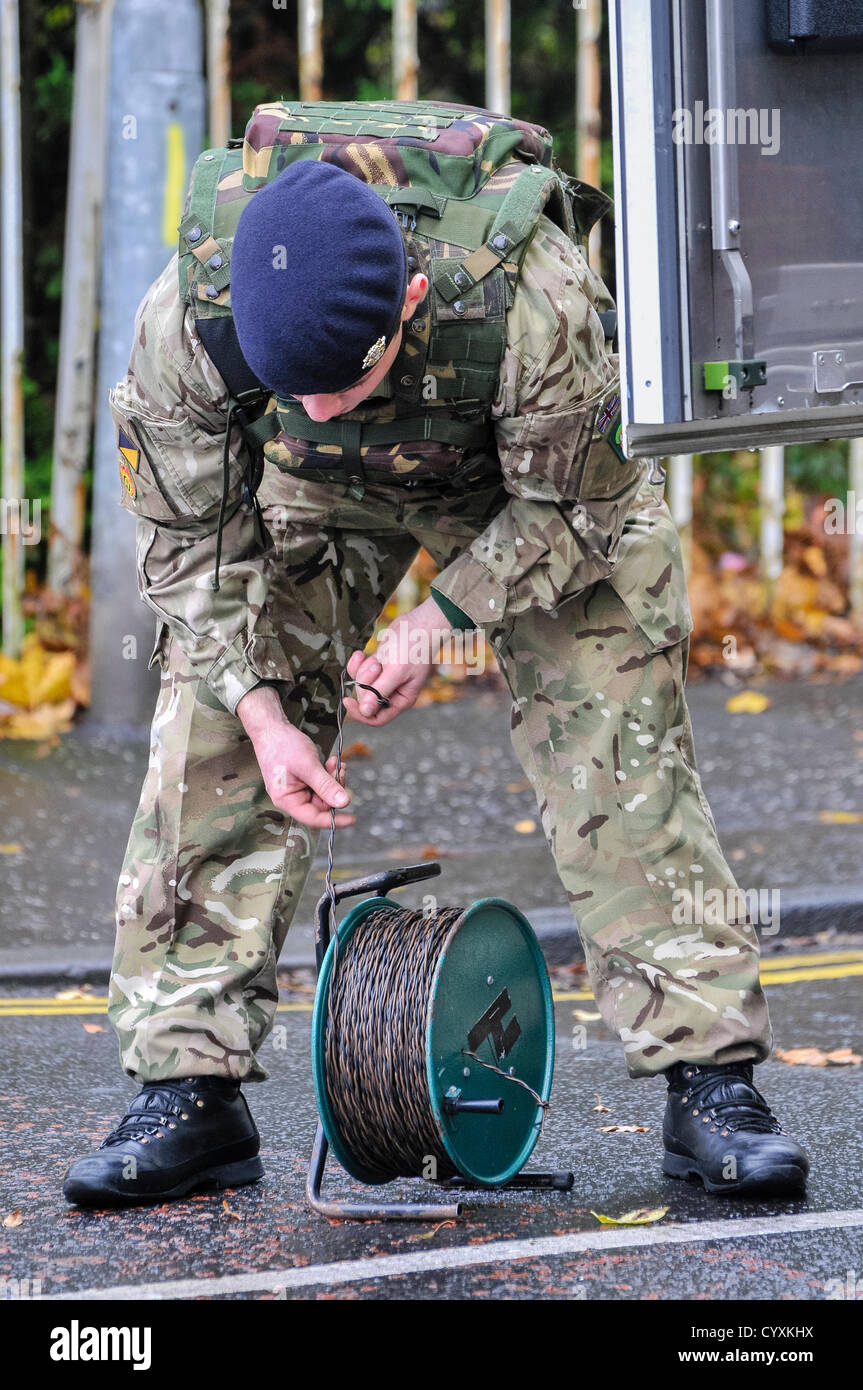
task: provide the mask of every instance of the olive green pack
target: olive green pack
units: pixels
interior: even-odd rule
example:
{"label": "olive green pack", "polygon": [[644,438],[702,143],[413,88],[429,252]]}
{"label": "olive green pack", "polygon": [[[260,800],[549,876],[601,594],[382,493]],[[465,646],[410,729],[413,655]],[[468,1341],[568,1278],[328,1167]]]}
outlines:
{"label": "olive green pack", "polygon": [[542,214],[549,216],[570,238],[581,243],[611,202],[603,193],[563,173],[554,164],[551,135],[543,128],[475,108],[436,102],[304,103],[280,101],[256,107],[243,138],[204,152],[195,163],[179,233],[179,292],[197,318],[199,334],[227,384],[241,424],[258,384],[241,357],[230,310],[230,262],[233,237],[241,212],[257,191],[296,159],[324,159],[362,178],[389,204],[402,227],[410,270],[427,273],[431,289],[423,317],[407,325],[394,379],[391,418],[382,423],[364,423],[361,410],[325,423],[311,421],[299,403],[276,398],[275,407],[255,422],[247,421],[249,443],[259,445],[277,435],[327,446],[325,461],[333,469],[333,445],[341,451],[343,472],[361,486],[361,449],[406,440],[434,439],[462,450],[476,450],[489,439],[489,407],[495,395],[506,338],[505,315],[513,300],[521,262]]}

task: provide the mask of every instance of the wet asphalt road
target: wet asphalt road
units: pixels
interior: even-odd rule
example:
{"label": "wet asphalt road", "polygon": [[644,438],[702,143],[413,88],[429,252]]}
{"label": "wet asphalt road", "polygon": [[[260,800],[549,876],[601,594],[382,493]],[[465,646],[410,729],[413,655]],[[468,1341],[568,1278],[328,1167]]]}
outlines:
{"label": "wet asphalt road", "polygon": [[[0,1204],[4,1214],[20,1208],[22,1224],[0,1230],[0,1278],[41,1279],[43,1296],[199,1297],[223,1299],[349,1299],[824,1300],[845,1287],[850,1298],[863,1296],[863,1139],[860,1132],[863,1067],[793,1068],[773,1059],[758,1069],[757,1081],[787,1128],[810,1152],[813,1171],[807,1195],[799,1200],[722,1199],[661,1175],[661,1128],[665,1088],[661,1080],[632,1082],[626,1074],[619,1045],[601,1022],[587,1021],[587,1046],[572,1048],[573,1010],[592,1011],[590,999],[562,999],[556,1004],[557,1056],[552,1112],[529,1167],[573,1168],[573,1193],[466,1193],[467,1214],[455,1225],[327,1222],[311,1213],[304,1202],[304,1179],[315,1119],[309,1063],[310,1012],[295,996],[263,1054],[272,1079],[246,1090],[262,1136],[266,1178],[255,1186],[160,1206],[96,1213],[67,1208],[59,1186],[67,1163],[97,1145],[136,1088],[118,1069],[115,1039],[102,1015],[0,1016],[3,1115]],[[767,986],[777,1040],[786,1047],[808,1043],[830,1049],[860,1042],[859,975]],[[590,1210],[616,1216],[635,1208],[666,1206],[670,1209],[659,1226],[619,1231],[602,1230]],[[369,1197],[330,1160],[324,1190],[329,1197]],[[389,1186],[385,1196],[435,1200],[439,1190],[418,1182]],[[647,1134],[601,1134],[601,1123],[644,1124]],[[547,1239],[545,1247],[528,1247],[514,1260],[512,1241]],[[170,1280],[212,1281],[177,1289]],[[610,1114],[594,1114],[597,1091]],[[102,1025],[104,1032],[87,1032],[83,1023]],[[806,1217],[819,1229],[799,1230]]]}
{"label": "wet asphalt road", "polygon": [[[535,799],[509,744],[509,698],[470,679],[462,699],[412,711],[379,732],[349,722],[345,745],[360,741],[372,755],[353,759],[348,770],[359,823],[336,836],[337,871],[349,877],[420,859],[434,847],[442,862],[441,899],[456,902],[497,892],[529,913],[537,909],[570,923],[571,916],[539,825]],[[863,678],[840,684],[759,682],[773,704],[763,715],[734,716],[724,708],[731,690],[720,682],[701,681],[689,690],[700,767],[726,852],[742,887],[803,893],[815,913],[827,903],[816,929],[830,928],[834,898],[850,901],[850,926],[863,931]],[[145,741],[121,742],[78,731],[55,748],[0,740],[0,841],[15,852],[0,855],[0,967],[20,961],[72,959],[79,964],[110,959],[116,882],[146,763]],[[323,888],[324,839],[282,958],[309,960],[313,906]],[[422,888],[403,892],[405,904],[418,904]],[[532,822],[527,834],[514,828]]]}

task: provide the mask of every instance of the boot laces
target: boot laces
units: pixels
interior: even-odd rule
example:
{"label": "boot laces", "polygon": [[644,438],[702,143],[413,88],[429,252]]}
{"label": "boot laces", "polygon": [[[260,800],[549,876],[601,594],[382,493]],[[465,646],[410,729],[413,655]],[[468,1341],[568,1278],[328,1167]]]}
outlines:
{"label": "boot laces", "polygon": [[190,1117],[182,1102],[195,1104],[202,1108],[204,1104],[199,1092],[194,1089],[194,1080],[190,1078],[182,1081],[165,1081],[157,1083],[145,1083],[144,1089],[148,1098],[148,1107],[145,1111],[131,1108],[99,1146],[102,1149],[130,1140],[148,1142],[154,1137],[162,1138],[164,1129],[176,1127],[178,1120],[183,1121]]}
{"label": "boot laces", "polygon": [[[741,1130],[753,1132],[783,1134],[781,1125],[774,1115],[765,1099],[757,1089],[751,1079],[751,1070],[730,1069],[721,1071],[698,1071],[685,1094],[688,1100],[697,1102],[695,1109],[709,1116],[717,1126],[731,1133]],[[711,1102],[709,1092],[724,1082],[742,1082],[746,1090],[738,1090],[737,1094]]]}

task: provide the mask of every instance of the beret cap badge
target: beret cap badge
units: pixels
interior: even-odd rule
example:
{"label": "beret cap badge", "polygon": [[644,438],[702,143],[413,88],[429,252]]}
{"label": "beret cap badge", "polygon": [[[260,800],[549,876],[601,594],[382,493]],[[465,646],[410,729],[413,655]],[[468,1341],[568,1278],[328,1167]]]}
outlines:
{"label": "beret cap badge", "polygon": [[372,345],[367,352],[363,361],[362,366],[364,371],[368,370],[378,362],[383,355],[386,349],[386,338],[382,334]]}

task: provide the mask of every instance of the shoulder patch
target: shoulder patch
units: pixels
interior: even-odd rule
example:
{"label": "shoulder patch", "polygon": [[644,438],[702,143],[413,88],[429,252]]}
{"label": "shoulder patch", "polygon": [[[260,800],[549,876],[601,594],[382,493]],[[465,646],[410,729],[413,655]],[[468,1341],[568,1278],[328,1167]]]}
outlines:
{"label": "shoulder patch", "polygon": [[136,495],[136,487],[133,473],[138,471],[139,461],[139,449],[123,430],[119,428],[118,432],[119,468],[121,479],[126,490],[133,499]]}
{"label": "shoulder patch", "polygon": [[619,393],[615,391],[610,394],[602,403],[597,415],[594,438],[603,438],[621,462],[628,462],[622,447],[622,421],[621,402]]}

